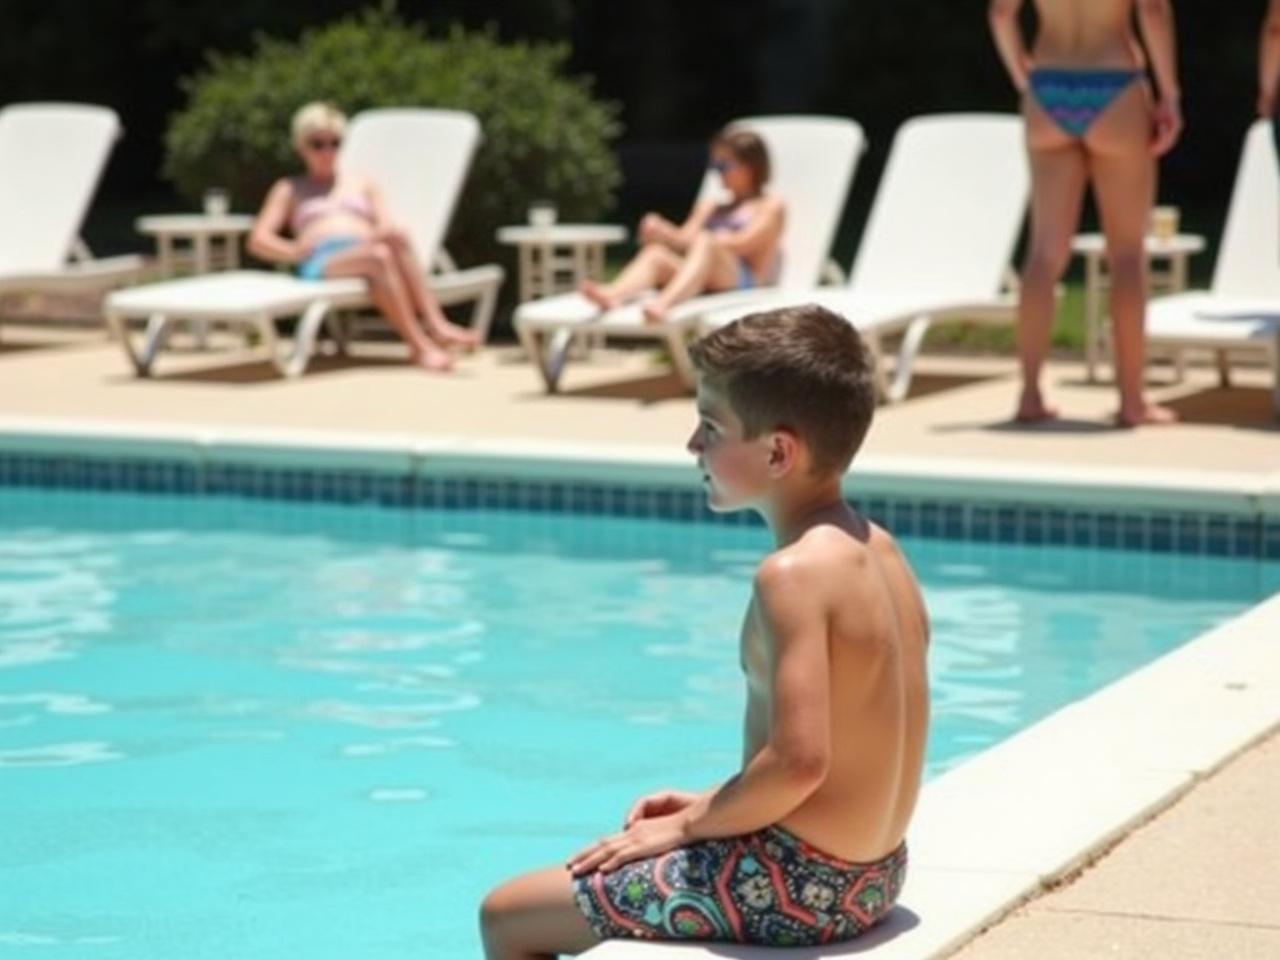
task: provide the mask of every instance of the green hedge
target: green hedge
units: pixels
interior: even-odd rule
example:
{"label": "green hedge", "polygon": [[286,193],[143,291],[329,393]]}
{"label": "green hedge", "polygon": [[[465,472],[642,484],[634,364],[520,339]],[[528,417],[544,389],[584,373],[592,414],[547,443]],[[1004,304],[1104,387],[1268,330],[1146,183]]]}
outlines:
{"label": "green hedge", "polygon": [[476,114],[482,124],[483,138],[447,241],[451,252],[464,265],[494,258],[497,250],[493,235],[497,225],[523,221],[531,198],[554,198],[565,220],[597,220],[611,208],[621,175],[611,145],[620,132],[617,105],[592,98],[591,80],[564,74],[570,49],[564,44],[500,43],[491,32],[468,32],[456,27],[443,38],[430,38],[422,27],[401,22],[392,11],[370,11],[305,33],[295,42],[259,36],[250,55],[210,55],[206,68],[182,82],[189,104],[168,123],[164,172],[183,195],[195,202],[211,184],[229,188],[236,209],[255,210],[273,180],[300,167],[289,142],[289,121],[296,108],[313,100],[329,100],[351,115],[370,107],[423,106],[462,109]]}

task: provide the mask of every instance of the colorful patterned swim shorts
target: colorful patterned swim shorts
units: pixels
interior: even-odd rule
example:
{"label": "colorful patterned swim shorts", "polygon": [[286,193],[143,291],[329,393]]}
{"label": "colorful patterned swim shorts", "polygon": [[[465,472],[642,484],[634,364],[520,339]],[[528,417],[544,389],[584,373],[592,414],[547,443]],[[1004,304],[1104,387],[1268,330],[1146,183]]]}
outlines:
{"label": "colorful patterned swim shorts", "polygon": [[649,859],[635,861],[604,875],[598,871],[574,878],[575,902],[599,938],[724,941],[771,946],[809,946],[843,941],[856,937],[883,919],[894,906],[905,879],[907,856],[905,844],[879,862],[857,863],[829,856],[776,825],[747,835],[699,842]]}

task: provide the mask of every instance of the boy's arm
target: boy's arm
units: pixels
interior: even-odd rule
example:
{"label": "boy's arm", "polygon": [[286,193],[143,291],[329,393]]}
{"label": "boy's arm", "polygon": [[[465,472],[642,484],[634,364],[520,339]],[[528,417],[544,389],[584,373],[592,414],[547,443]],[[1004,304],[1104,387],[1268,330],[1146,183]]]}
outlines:
{"label": "boy's arm", "polygon": [[820,590],[815,576],[803,560],[792,557],[773,557],[763,564],[756,578],[755,593],[770,655],[772,709],[769,739],[743,770],[716,790],[708,791],[683,812],[686,834],[694,840],[746,834],[783,820],[817,789],[827,774],[830,759],[828,638],[826,611],[816,597]]}
{"label": "boy's arm", "polygon": [[720,786],[707,791],[690,805],[670,815],[635,821],[621,833],[603,838],[570,858],[565,865],[576,876],[598,869],[607,873],[632,861],[656,855],[699,839],[748,833],[784,819],[818,788],[827,773],[830,754],[828,637],[826,612],[816,599],[820,586],[818,574],[793,558],[772,557],[762,565],[755,584],[756,603],[767,634],[770,657],[772,716],[768,741],[742,771]]}

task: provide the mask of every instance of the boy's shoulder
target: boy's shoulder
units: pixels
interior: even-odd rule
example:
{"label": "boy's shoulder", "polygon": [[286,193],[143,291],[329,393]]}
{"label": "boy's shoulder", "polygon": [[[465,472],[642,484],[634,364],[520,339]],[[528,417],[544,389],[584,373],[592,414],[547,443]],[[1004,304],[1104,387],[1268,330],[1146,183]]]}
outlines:
{"label": "boy's shoulder", "polygon": [[867,520],[858,517],[859,523],[852,530],[832,524],[815,524],[793,542],[770,553],[759,563],[755,578],[757,592],[776,592],[812,588],[828,580],[833,580],[845,586],[856,584],[859,574],[873,561],[875,554],[884,551],[898,552],[897,544],[888,532]]}

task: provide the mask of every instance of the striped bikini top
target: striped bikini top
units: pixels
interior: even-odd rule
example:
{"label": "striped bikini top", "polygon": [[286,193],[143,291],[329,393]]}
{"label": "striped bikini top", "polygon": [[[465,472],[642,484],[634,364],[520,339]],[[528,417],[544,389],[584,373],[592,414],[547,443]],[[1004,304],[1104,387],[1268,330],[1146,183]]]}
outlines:
{"label": "striped bikini top", "polygon": [[296,237],[308,224],[319,218],[341,212],[349,213],[363,218],[372,224],[374,217],[372,206],[366,197],[360,196],[331,197],[322,195],[307,198],[298,202],[295,206],[291,219],[291,229]]}

